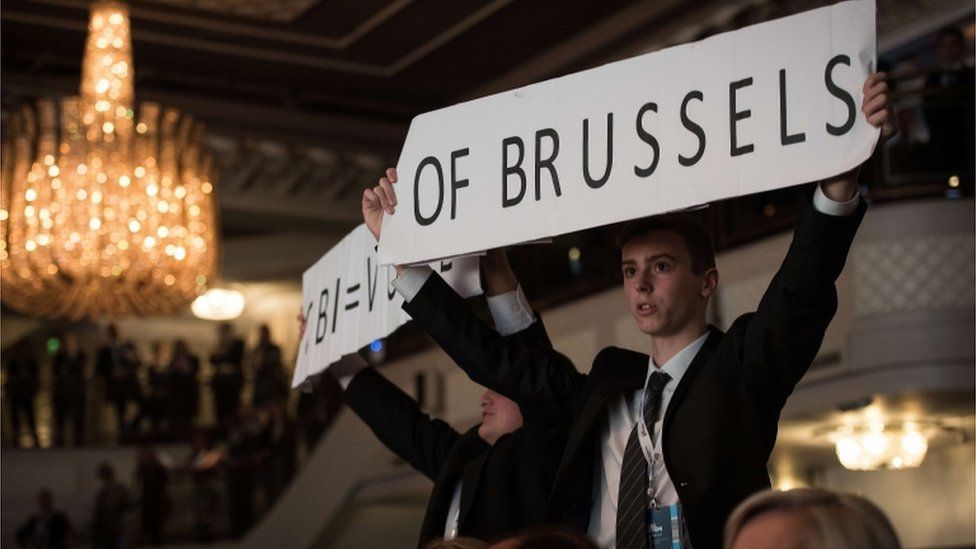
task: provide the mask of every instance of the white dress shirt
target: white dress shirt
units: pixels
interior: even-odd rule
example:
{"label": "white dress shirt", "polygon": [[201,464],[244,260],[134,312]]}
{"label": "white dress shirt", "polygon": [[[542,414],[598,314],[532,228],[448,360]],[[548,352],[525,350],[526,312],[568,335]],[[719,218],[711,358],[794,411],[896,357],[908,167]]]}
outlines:
{"label": "white dress shirt", "polygon": [[602,429],[600,452],[600,459],[594,461],[593,503],[588,530],[589,536],[601,547],[615,547],[617,503],[622,462],[627,441],[640,415],[640,403],[651,372],[658,370],[667,373],[671,378],[663,388],[661,405],[652,429],[655,453],[651,470],[654,477],[655,497],[662,506],[679,503],[676,491],[664,464],[661,441],[663,418],[676,388],[696,355],[709,335],[705,333],[658,368],[650,358],[644,387],[627,394],[620,393],[609,400],[607,418]]}

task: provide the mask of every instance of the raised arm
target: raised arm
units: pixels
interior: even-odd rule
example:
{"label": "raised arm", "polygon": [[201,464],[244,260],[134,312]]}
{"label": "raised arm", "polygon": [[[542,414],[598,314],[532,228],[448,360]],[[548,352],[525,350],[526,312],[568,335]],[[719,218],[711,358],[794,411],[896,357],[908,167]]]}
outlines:
{"label": "raised arm", "polygon": [[[743,335],[736,340],[742,364],[772,399],[771,403],[779,409],[806,371],[818,352],[826,330],[837,309],[836,280],[842,271],[854,236],[866,209],[865,205],[858,195],[858,168],[824,181],[817,188],[812,205],[799,220],[787,255],[753,315],[748,315],[736,321],[729,332]],[[895,117],[888,99],[884,72],[868,77],[864,86],[865,94],[862,111],[870,123],[881,128],[881,143],[896,134]]]}
{"label": "raised arm", "polygon": [[350,408],[361,418],[384,445],[430,479],[435,480],[453,447],[462,436],[444,421],[432,418],[421,411],[417,402],[372,368],[365,368],[355,375],[345,389],[345,399]]}
{"label": "raised arm", "polygon": [[[372,368],[357,354],[351,354],[330,367],[329,371],[323,374],[335,376],[344,390],[345,402],[385,446],[430,479],[435,481],[450,452],[462,435],[445,422],[431,417],[421,411],[417,402]],[[304,335],[305,319],[299,312],[300,332]]]}
{"label": "raised arm", "polygon": [[[540,406],[559,421],[568,421],[581,405],[584,376],[578,373],[566,357],[554,351],[540,322],[536,321],[523,330],[509,336],[501,335],[476,317],[462,298],[435,273],[420,267],[405,268],[397,265],[398,279],[393,284],[405,299],[404,308],[474,381],[516,401],[524,410]],[[396,180],[396,171],[390,168],[374,188],[365,190],[363,198],[363,213],[365,222],[375,237],[379,240],[383,214],[394,214],[396,202],[394,187]],[[494,273],[485,272],[489,294],[511,288],[515,279],[503,257],[493,256],[486,260],[486,269],[496,268]]]}

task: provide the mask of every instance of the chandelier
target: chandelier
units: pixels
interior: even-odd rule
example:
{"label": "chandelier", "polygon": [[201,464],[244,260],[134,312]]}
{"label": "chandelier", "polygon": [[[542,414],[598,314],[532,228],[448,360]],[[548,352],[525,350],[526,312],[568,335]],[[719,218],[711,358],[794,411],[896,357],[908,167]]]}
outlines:
{"label": "chandelier", "polygon": [[852,470],[905,469],[919,467],[925,458],[929,445],[926,426],[916,423],[893,423],[871,422],[866,424],[856,425],[847,425],[837,428],[832,435],[838,459],[845,468]]}
{"label": "chandelier", "polygon": [[170,313],[180,309],[205,290],[216,271],[215,203],[211,161],[203,149],[204,127],[178,110],[146,101],[135,111],[130,26],[126,3],[98,2],[92,7],[83,62],[80,96],[44,100],[4,115],[0,193],[0,279],[3,285],[2,300],[15,309],[36,316],[79,318]]}

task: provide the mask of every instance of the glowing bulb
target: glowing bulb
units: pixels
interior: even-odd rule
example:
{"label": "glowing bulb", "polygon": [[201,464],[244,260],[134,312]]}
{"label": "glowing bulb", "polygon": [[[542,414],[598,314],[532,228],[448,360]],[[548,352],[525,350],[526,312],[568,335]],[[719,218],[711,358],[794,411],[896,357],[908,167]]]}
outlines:
{"label": "glowing bulb", "polygon": [[37,196],[37,192],[35,188],[30,188],[25,191],[25,199],[28,201],[32,201],[36,200]]}
{"label": "glowing bulb", "polygon": [[110,86],[110,82],[105,78],[99,80],[96,84],[95,89],[96,93],[100,94],[104,94],[108,90]]}
{"label": "glowing bulb", "polygon": [[91,217],[89,224],[89,228],[92,230],[98,230],[101,226],[101,221],[98,217],[93,217],[92,219]]}
{"label": "glowing bulb", "polygon": [[901,439],[901,448],[907,453],[914,456],[919,455],[923,455],[927,452],[928,444],[924,436],[916,431],[909,431],[904,434]]}
{"label": "glowing bulb", "polygon": [[130,178],[126,175],[123,175],[119,177],[119,185],[124,188],[129,186],[131,182]]}

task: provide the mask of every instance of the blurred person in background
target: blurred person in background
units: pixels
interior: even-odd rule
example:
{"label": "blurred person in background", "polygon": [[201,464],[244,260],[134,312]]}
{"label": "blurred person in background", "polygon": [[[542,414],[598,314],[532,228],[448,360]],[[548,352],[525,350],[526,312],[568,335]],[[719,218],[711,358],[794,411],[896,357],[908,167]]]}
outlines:
{"label": "blurred person in background", "polygon": [[212,386],[215,402],[215,409],[218,425],[223,429],[228,428],[233,419],[239,403],[244,380],[242,365],[244,357],[244,341],[234,334],[231,324],[223,323],[218,326],[218,343],[210,358],[213,370]]}
{"label": "blurred person in background", "polygon": [[28,519],[16,532],[16,539],[19,547],[30,549],[62,549],[67,547],[72,533],[72,527],[65,514],[54,509],[53,497],[49,489],[43,488],[38,494],[39,511],[31,515]]}
{"label": "blurred person in background", "polygon": [[150,360],[147,365],[148,375],[148,389],[144,402],[146,413],[150,420],[151,430],[154,436],[158,436],[164,432],[163,425],[166,424],[166,430],[172,430],[173,426],[169,419],[168,408],[171,404],[172,390],[173,381],[168,360],[164,355],[165,348],[162,342],[157,340],[151,344]]}
{"label": "blurred person in background", "polygon": [[267,454],[261,466],[265,507],[270,508],[286,487],[294,474],[296,469],[296,437],[294,425],[285,412],[285,405],[281,402],[272,402],[265,405],[262,411],[265,424],[265,435],[268,445]]}
{"label": "blurred person in background", "polygon": [[259,407],[269,402],[282,400],[286,395],[286,387],[284,379],[281,351],[279,347],[271,342],[269,326],[261,325],[259,331],[259,340],[256,346],[251,352],[249,360],[253,372],[254,384],[253,406]]}
{"label": "blurred person in background", "polygon": [[248,405],[240,405],[236,421],[228,433],[226,451],[223,459],[231,537],[239,539],[254,522],[255,479],[258,473],[260,465],[267,455],[268,447],[267,432],[254,408]]}
{"label": "blurred person in background", "polygon": [[891,523],[879,508],[863,497],[813,488],[800,488],[787,491],[766,490],[753,495],[741,503],[730,516],[725,526],[724,549],[796,549],[817,548],[848,549],[899,549],[901,545]]}
{"label": "blurred person in background", "polygon": [[219,449],[215,449],[208,434],[204,429],[196,429],[193,435],[191,452],[188,457],[187,468],[191,475],[193,484],[192,497],[192,503],[194,518],[194,525],[197,541],[207,543],[213,540],[213,528],[219,506],[220,496],[217,486],[217,480],[219,473],[219,466],[223,458],[223,452]]}
{"label": "blurred person in background", "polygon": [[96,372],[103,382],[106,400],[115,406],[117,421],[117,435],[121,438],[127,435],[131,424],[126,420],[129,402],[133,402],[141,407],[141,392],[138,380],[139,360],[133,344],[122,342],[116,324],[110,324],[106,329],[106,340],[103,346],[98,351],[96,363]]}
{"label": "blurred person in background", "polygon": [[92,511],[91,530],[92,548],[97,549],[115,549],[123,547],[126,522],[126,516],[130,503],[128,490],[122,485],[116,482],[113,468],[108,462],[102,462],[97,469],[97,477],[102,485],[95,498]]}
{"label": "blurred person in background", "polygon": [[34,405],[34,401],[38,388],[38,374],[39,364],[29,340],[25,338],[14,344],[9,353],[9,358],[5,364],[5,396],[10,405],[10,411],[13,430],[13,446],[21,446],[21,417],[26,420],[31,438],[31,442],[26,447],[37,446],[38,442]]}
{"label": "blurred person in background", "polygon": [[166,524],[170,511],[170,500],[167,488],[169,477],[168,471],[150,445],[146,444],[140,447],[138,453],[138,463],[136,471],[136,478],[140,491],[138,503],[140,508],[142,540],[153,545],[161,545]]}
{"label": "blurred person in background", "polygon": [[316,376],[307,381],[310,385],[301,391],[297,405],[297,422],[305,448],[306,455],[311,455],[317,443],[342,406],[342,388],[333,376]]}
{"label": "blurred person in background", "polygon": [[932,171],[941,173],[950,172],[957,175],[961,172],[973,172],[972,157],[974,146],[974,69],[965,63],[966,41],[963,32],[956,27],[945,27],[936,34],[936,43],[939,65],[926,79],[923,114],[930,133],[928,168]]}
{"label": "blurred person in background", "polygon": [[83,433],[85,425],[86,387],[86,376],[87,356],[81,348],[76,333],[69,332],[64,335],[62,342],[53,358],[52,365],[54,382],[53,397],[53,405],[55,417],[56,445],[61,446],[65,445],[66,425],[70,419],[73,433],[72,444],[79,447],[83,442]]}
{"label": "blurred person in background", "polygon": [[169,419],[177,437],[184,439],[190,435],[194,419],[197,414],[199,403],[199,384],[198,380],[199,366],[199,360],[196,355],[191,354],[185,341],[181,339],[174,342],[169,365],[169,374],[171,378],[171,392],[168,396],[169,404]]}

